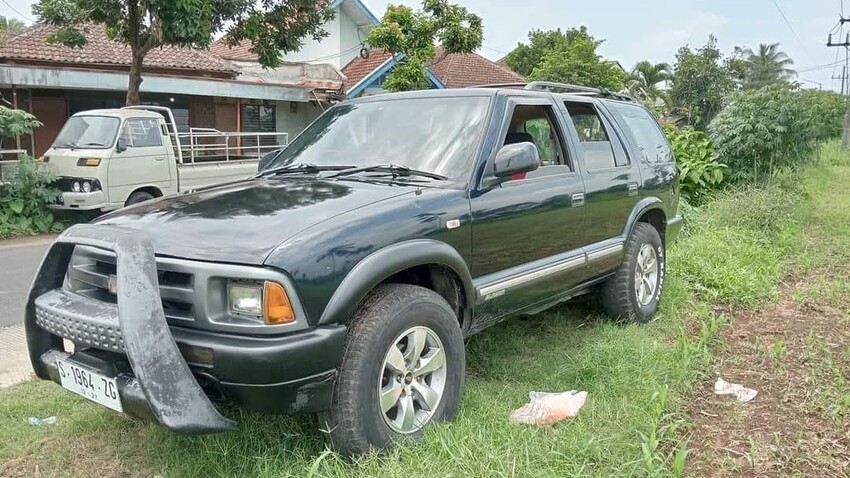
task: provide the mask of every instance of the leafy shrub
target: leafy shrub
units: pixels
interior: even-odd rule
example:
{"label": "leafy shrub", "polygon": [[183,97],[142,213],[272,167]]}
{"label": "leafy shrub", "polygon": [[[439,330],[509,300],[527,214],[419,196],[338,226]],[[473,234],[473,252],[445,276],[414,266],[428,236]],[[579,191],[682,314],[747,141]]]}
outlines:
{"label": "leafy shrub", "polygon": [[671,143],[677,161],[680,177],[681,194],[689,202],[698,204],[707,193],[719,187],[724,181],[726,165],[718,162],[715,158],[714,147],[706,134],[691,127],[678,129],[671,125],[665,125],[665,131]]}
{"label": "leafy shrub", "polygon": [[48,205],[61,193],[51,185],[55,179],[54,174],[30,157],[24,156],[10,172],[8,179],[0,194],[0,236],[5,236],[38,233],[46,233],[61,227],[55,220]]}
{"label": "leafy shrub", "polygon": [[4,149],[2,142],[3,138],[9,138],[21,135],[29,134],[33,129],[42,125],[33,115],[22,110],[12,109],[0,105],[0,149]]}
{"label": "leafy shrub", "polygon": [[709,127],[710,136],[721,162],[729,165],[731,180],[772,178],[778,170],[793,169],[811,159],[819,143],[834,136],[840,131],[843,103],[829,93],[801,91],[780,83],[753,90],[740,91],[733,94],[728,105],[714,120]]}

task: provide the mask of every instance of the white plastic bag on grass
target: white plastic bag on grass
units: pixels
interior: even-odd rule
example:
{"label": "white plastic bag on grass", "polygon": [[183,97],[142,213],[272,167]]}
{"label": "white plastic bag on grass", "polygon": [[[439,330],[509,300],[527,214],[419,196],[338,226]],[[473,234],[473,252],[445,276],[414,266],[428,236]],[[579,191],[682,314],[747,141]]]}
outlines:
{"label": "white plastic bag on grass", "polygon": [[529,403],[514,411],[510,416],[510,420],[515,423],[540,426],[545,426],[569,418],[575,417],[586,401],[588,396],[588,392],[572,390],[560,393],[537,392],[533,391],[529,393]]}

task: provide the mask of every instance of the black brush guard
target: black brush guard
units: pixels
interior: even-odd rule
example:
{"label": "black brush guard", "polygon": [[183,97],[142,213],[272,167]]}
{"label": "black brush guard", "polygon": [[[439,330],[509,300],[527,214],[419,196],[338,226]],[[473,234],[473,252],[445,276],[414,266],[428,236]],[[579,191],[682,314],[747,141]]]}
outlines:
{"label": "black brush guard", "polygon": [[[168,429],[185,434],[202,434],[223,432],[233,429],[237,423],[222,416],[211,402],[198,383],[180,352],[166,322],[160,295],[154,252],[151,241],[144,231],[102,225],[75,225],[59,236],[44,258],[31,288],[26,305],[25,328],[30,359],[38,378],[60,382],[55,360],[73,357],[64,350],[62,338],[49,332],[39,325],[37,317],[37,301],[42,295],[60,292],[75,245],[84,245],[114,251],[117,262],[117,308],[111,304],[75,304],[74,313],[88,321],[87,327],[98,326],[98,320],[105,325],[117,325],[119,337],[123,338],[123,348],[132,369],[132,375],[117,376],[120,397],[126,412],[142,418],[153,419]],[[43,325],[45,311],[39,310]]]}

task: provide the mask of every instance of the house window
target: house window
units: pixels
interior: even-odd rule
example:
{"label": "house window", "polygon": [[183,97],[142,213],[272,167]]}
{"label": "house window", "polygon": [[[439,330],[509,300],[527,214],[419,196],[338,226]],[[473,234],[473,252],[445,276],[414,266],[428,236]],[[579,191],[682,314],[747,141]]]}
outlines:
{"label": "house window", "polygon": [[[246,133],[276,133],[276,112],[274,106],[249,104],[241,106],[241,117],[242,131]],[[262,135],[247,135],[243,142],[245,146],[257,146],[258,140],[261,146],[272,146],[277,144],[277,136],[270,134],[264,134]]]}

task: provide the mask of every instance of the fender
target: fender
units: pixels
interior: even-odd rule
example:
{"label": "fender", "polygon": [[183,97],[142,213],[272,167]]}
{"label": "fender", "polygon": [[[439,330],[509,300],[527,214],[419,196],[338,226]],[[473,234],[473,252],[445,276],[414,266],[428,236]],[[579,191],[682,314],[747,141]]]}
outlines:
{"label": "fender", "polygon": [[446,243],[430,239],[404,241],[389,246],[371,254],[357,264],[346,276],[329,301],[319,321],[319,325],[334,323],[345,323],[353,314],[357,306],[375,286],[392,275],[412,267],[430,264],[437,264],[447,267],[456,273],[462,282],[467,306],[471,307],[475,302],[474,289],[470,272],[464,260],[456,250]]}
{"label": "fender", "polygon": [[627,240],[630,236],[639,218],[648,211],[653,209],[657,209],[664,213],[666,219],[667,214],[664,210],[664,204],[662,200],[656,197],[647,197],[638,202],[632,211],[628,219],[622,236]]}

